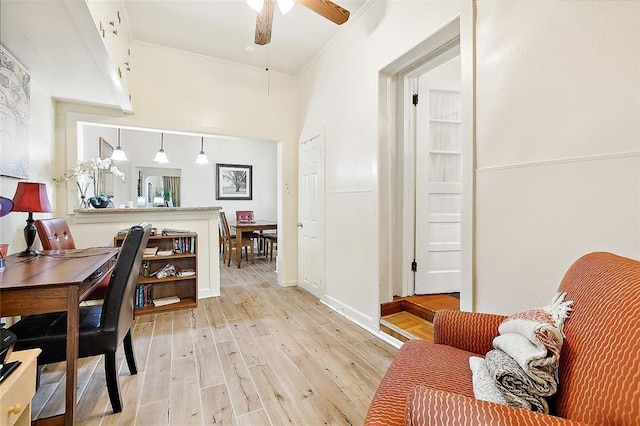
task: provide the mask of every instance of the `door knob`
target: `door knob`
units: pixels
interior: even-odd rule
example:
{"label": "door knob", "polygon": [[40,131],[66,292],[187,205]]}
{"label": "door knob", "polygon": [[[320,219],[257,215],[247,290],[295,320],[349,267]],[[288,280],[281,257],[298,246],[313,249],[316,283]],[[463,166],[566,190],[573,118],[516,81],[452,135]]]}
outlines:
{"label": "door knob", "polygon": [[303,228],[303,223],[300,222],[297,224],[298,228]]}

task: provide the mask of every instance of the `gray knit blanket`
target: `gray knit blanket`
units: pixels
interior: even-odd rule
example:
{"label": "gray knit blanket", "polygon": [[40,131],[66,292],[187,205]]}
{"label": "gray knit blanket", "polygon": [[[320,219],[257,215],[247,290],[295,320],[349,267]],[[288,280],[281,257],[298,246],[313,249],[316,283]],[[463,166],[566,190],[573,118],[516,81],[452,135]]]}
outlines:
{"label": "gray knit blanket", "polygon": [[565,293],[556,295],[548,306],[513,315],[504,320],[498,330],[500,334],[493,341],[494,349],[488,352],[485,358],[471,357],[469,362],[473,375],[474,396],[478,399],[545,413],[549,413],[549,407],[546,398],[557,392],[558,382],[557,372],[563,340],[563,325],[571,309],[571,301],[564,301]]}

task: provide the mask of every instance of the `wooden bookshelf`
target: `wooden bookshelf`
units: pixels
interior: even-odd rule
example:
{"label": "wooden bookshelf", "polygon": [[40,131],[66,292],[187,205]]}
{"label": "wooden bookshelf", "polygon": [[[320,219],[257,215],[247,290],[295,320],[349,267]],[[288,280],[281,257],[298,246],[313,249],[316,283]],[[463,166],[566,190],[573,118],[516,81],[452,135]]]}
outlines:
{"label": "wooden bookshelf", "polygon": [[[157,247],[158,252],[173,252],[169,255],[147,255],[143,256],[140,272],[137,282],[136,295],[134,299],[135,312],[136,316],[185,309],[196,308],[198,303],[197,264],[197,233],[167,233],[152,235],[147,244],[148,248]],[[167,265],[171,265],[175,267],[176,274],[158,278],[155,274]],[[177,302],[161,306],[155,306],[153,300],[165,298],[174,296],[181,299]],[[126,235],[119,234],[114,237],[114,245],[120,247]],[[179,276],[178,272],[194,270],[194,275]]]}

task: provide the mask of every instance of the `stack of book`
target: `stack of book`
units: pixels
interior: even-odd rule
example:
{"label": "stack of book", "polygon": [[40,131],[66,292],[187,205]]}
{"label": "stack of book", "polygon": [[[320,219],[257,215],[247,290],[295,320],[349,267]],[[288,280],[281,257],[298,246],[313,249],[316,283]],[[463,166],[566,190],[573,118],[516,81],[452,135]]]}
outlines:
{"label": "stack of book", "polygon": [[146,247],[144,251],[144,256],[154,256],[156,255],[158,251],[158,247]]}

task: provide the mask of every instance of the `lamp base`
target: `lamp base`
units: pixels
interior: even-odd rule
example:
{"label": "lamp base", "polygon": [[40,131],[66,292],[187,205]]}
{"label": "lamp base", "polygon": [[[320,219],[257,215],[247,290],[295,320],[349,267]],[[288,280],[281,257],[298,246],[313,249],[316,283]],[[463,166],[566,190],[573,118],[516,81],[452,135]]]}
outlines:
{"label": "lamp base", "polygon": [[30,248],[28,248],[23,251],[17,254],[17,257],[22,257],[37,256],[41,255],[40,251]]}

